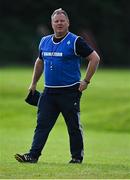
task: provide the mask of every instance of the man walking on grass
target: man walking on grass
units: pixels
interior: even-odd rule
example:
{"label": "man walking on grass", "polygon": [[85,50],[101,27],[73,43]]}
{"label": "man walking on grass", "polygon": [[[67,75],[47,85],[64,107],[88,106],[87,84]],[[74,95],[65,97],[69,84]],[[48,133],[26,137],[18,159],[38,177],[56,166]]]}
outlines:
{"label": "man walking on grass", "polygon": [[[66,12],[60,8],[54,11],[51,17],[51,22],[54,34],[46,36],[42,38],[39,47],[39,56],[35,63],[33,75],[31,84],[28,91],[35,92],[38,81],[44,71],[45,86],[44,90],[38,104],[37,125],[35,131],[31,148],[29,152],[23,155],[19,154],[14,155],[17,161],[21,162],[36,163],[38,160],[44,147],[47,140],[48,136],[56,121],[61,112],[63,116],[68,130],[70,144],[70,148],[71,158],[70,163],[82,163],[83,160],[84,150],[82,133],[82,129],[80,123],[80,100],[82,93],[87,87],[90,82],[90,80],[95,72],[98,65],[100,59],[96,51],[91,48],[82,38],[70,32],[69,31],[69,20],[68,16]],[[83,80],[80,80],[80,57],[84,57],[89,61],[87,69],[86,74]]]}

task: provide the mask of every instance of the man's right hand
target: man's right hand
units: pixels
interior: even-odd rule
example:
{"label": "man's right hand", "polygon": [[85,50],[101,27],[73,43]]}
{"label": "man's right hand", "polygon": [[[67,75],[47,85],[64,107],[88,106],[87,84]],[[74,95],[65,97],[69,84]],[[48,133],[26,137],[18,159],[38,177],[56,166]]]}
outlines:
{"label": "man's right hand", "polygon": [[29,93],[31,90],[33,95],[34,93],[34,92],[36,89],[36,84],[31,84],[29,87]]}

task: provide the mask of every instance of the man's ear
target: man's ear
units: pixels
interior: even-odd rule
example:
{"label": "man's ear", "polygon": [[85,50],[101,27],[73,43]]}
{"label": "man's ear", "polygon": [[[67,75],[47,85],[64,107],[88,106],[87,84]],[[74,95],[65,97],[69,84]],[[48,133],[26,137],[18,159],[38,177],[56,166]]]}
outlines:
{"label": "man's ear", "polygon": [[51,25],[53,29],[53,24],[51,19]]}
{"label": "man's ear", "polygon": [[67,20],[68,24],[68,28],[70,25],[70,24],[69,20]]}

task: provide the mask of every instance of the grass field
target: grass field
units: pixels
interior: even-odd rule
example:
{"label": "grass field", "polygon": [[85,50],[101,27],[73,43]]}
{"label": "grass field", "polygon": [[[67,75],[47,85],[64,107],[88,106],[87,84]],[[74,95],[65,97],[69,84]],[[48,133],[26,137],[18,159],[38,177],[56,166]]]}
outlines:
{"label": "grass field", "polygon": [[[3,69],[0,69],[0,178],[3,179],[91,179],[89,178],[98,179],[126,179],[130,178],[130,120],[130,82],[129,84],[130,76],[130,70],[102,69],[98,70],[92,81],[91,85],[89,87],[83,94],[81,102],[81,121],[83,125],[84,131],[85,155],[83,165],[71,165],[67,163],[70,159],[68,137],[65,125],[62,116],[59,117],[57,122],[49,137],[48,142],[38,163],[39,164],[21,164],[15,161],[14,156],[15,153],[22,153],[27,152],[30,147],[32,139],[34,128],[36,124],[36,114],[37,108],[27,105],[24,101],[31,78],[32,69],[24,68],[7,68]],[[42,78],[38,85],[39,91],[43,89]],[[84,69],[81,73],[84,74]]]}

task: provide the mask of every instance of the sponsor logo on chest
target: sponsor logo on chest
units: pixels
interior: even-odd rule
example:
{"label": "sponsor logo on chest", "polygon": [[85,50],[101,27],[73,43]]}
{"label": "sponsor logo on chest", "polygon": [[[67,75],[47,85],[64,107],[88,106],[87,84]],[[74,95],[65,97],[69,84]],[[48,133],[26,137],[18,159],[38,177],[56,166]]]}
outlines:
{"label": "sponsor logo on chest", "polygon": [[49,56],[62,57],[63,55],[63,53],[61,52],[43,52],[43,56]]}

